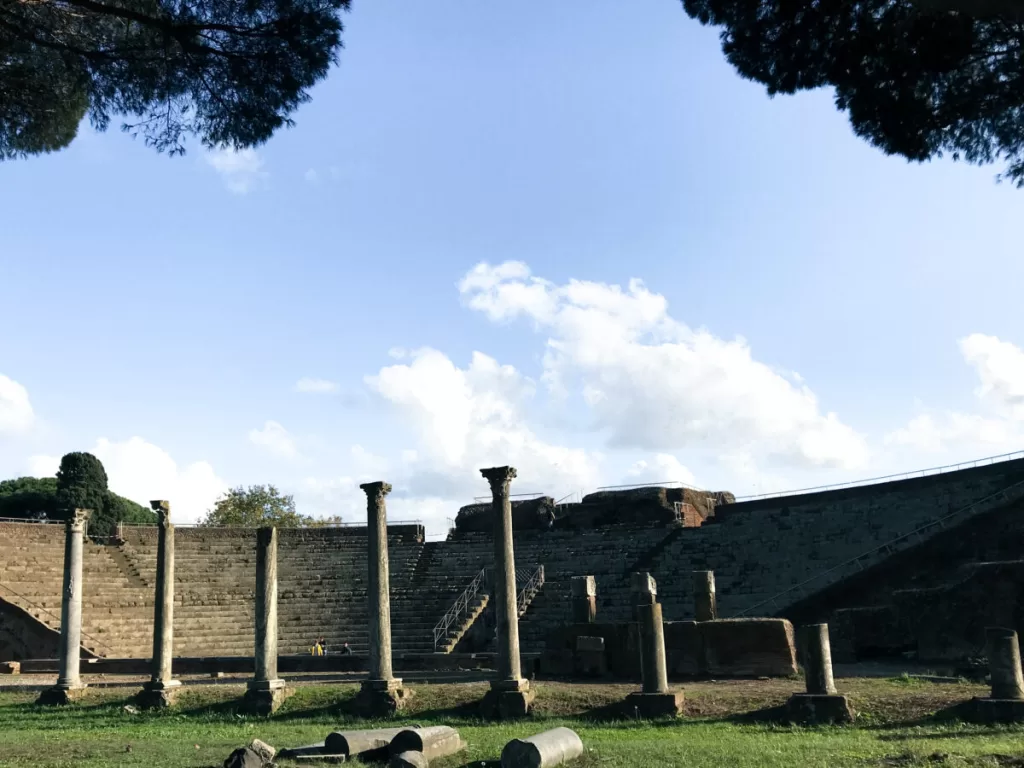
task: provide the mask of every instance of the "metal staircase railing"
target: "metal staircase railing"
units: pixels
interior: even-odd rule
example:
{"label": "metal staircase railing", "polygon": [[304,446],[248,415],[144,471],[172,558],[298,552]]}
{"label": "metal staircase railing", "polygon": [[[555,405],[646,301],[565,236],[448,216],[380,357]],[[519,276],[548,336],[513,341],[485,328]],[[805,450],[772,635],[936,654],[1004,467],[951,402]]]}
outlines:
{"label": "metal staircase railing", "polygon": [[516,569],[517,581],[526,580],[522,590],[518,593],[517,602],[518,617],[522,617],[536,593],[543,586],[545,578],[544,566],[540,565],[534,571],[530,572],[529,569]]}
{"label": "metal staircase railing", "polygon": [[470,584],[459,596],[434,628],[433,633],[435,652],[443,640],[447,639],[451,626],[467,613],[470,605],[480,591],[486,579],[486,568],[480,570],[473,579]]}
{"label": "metal staircase railing", "polygon": [[[894,538],[855,557],[823,571],[808,579],[790,587],[765,600],[755,604],[735,614],[736,619],[768,606],[780,610],[780,598],[790,596],[786,604],[791,605],[812,593],[807,587],[830,575],[837,574],[849,569],[851,574],[865,570],[873,556],[883,553],[894,554],[907,546],[896,546],[904,542],[908,546],[925,540],[925,532],[935,529],[941,530],[958,518],[965,517],[979,506],[995,502],[995,506],[1009,503],[1024,497],[1024,481],[1021,481],[956,510],[951,513]],[[834,583],[839,579],[834,579],[828,583]]]}
{"label": "metal staircase railing", "polygon": [[[2,582],[0,582],[0,591],[6,591],[18,598],[18,602],[23,602],[28,606],[45,614],[55,621],[57,627],[60,627],[60,617],[15,590]],[[81,637],[91,642],[96,647],[104,647],[113,656],[114,649],[109,645],[82,631]],[[23,610],[25,610],[25,606],[19,605]],[[26,612],[31,614],[31,610]],[[33,618],[38,618],[38,616],[33,616]]]}

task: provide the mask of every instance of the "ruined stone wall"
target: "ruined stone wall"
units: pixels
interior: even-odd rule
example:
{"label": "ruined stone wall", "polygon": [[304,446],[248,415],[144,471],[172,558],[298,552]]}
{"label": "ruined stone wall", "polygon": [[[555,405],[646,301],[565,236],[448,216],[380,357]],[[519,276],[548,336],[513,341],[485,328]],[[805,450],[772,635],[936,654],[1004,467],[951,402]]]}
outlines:
{"label": "ruined stone wall", "polygon": [[[805,495],[731,504],[717,507],[715,516],[698,528],[679,530],[652,565],[667,621],[693,617],[689,573],[695,570],[713,570],[716,577],[720,615],[729,617],[761,604],[754,615],[788,615],[785,611],[797,601],[798,594],[782,595],[775,604],[762,604],[791,588],[813,578],[812,591],[816,592],[850,577],[847,571],[827,572],[837,566],[1024,480],[1024,459],[920,478]],[[1010,517],[1004,524],[1017,531],[1016,517]],[[958,563],[946,561],[939,566],[952,571]],[[940,532],[934,529],[925,533],[926,540]],[[877,560],[886,561],[888,554],[878,553]]]}

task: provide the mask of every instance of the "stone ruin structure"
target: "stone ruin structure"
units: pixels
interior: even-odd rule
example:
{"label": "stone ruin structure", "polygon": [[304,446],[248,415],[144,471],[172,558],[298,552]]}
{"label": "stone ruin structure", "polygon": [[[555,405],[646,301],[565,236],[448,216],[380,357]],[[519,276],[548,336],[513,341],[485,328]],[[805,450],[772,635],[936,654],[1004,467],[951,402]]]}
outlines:
{"label": "stone ruin structure", "polygon": [[[349,643],[352,669],[372,669],[366,695],[382,692],[388,706],[403,698],[392,668],[410,668],[424,658],[466,651],[497,653],[501,693],[513,693],[528,710],[529,689],[520,659],[549,674],[606,674],[639,680],[642,642],[629,586],[633,573],[648,573],[658,586],[667,675],[780,674],[792,667],[793,625],[830,623],[832,650],[840,660],[915,650],[922,659],[957,659],[986,652],[985,626],[1021,631],[1024,618],[1024,529],[1016,523],[1024,502],[1024,460],[1014,460],[937,475],[822,492],[744,501],[727,494],[668,488],[603,491],[560,506],[545,498],[519,503],[509,497],[512,468],[487,470],[494,495],[489,513],[477,504],[463,509],[445,542],[426,542],[419,524],[386,524],[384,509],[385,484],[368,486],[368,526],[267,531],[173,527],[159,502],[160,526],[126,526],[116,541],[93,542],[84,535],[84,512],[64,524],[0,523],[0,662],[64,659],[52,698],[73,699],[81,684],[75,653],[86,663],[144,660],[151,679],[143,694],[156,703],[172,701],[177,685],[168,658],[249,658],[253,706],[273,705],[282,697],[276,658],[307,657],[313,639],[323,634],[330,650]],[[80,637],[59,630],[81,616]]]}

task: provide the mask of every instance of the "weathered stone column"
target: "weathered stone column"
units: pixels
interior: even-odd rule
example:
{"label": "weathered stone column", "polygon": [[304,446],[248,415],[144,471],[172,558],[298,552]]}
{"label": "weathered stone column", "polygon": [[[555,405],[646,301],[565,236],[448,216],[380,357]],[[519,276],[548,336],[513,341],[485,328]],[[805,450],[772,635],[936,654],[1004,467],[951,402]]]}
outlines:
{"label": "weathered stone column", "polygon": [[667,715],[675,716],[681,713],[684,697],[682,692],[670,692],[668,684],[663,621],[661,605],[657,601],[657,585],[653,577],[647,572],[631,574],[631,589],[634,600],[634,608],[638,624],[642,689],[640,693],[629,694],[626,701],[627,715],[635,711],[645,718]]}
{"label": "weathered stone column", "polygon": [[1024,682],[1017,633],[1011,629],[990,627],[986,631],[986,642],[991,682],[991,699],[1024,700]]}
{"label": "weathered stone column", "polygon": [[695,611],[695,620],[699,622],[717,620],[717,609],[714,571],[694,571],[693,580]]}
{"label": "weathered stone column", "polygon": [[492,492],[492,511],[494,526],[495,563],[494,567],[497,627],[497,679],[491,683],[491,689],[485,697],[483,704],[485,715],[504,718],[527,715],[533,696],[529,689],[529,682],[522,678],[519,644],[517,598],[511,507],[509,492],[511,480],[517,476],[515,468],[505,466],[480,470],[488,481]]}
{"label": "weathered stone column", "polygon": [[369,679],[363,682],[357,698],[357,706],[365,714],[375,716],[389,715],[403,708],[410,693],[402,688],[401,680],[393,677],[391,647],[389,575],[386,510],[385,497],[393,487],[383,481],[359,485],[367,496],[369,657]]}
{"label": "weathered stone column", "polygon": [[65,543],[59,654],[59,672],[56,685],[41,694],[37,702],[42,705],[62,705],[67,704],[79,697],[86,687],[80,677],[80,659],[82,622],[84,530],[93,510],[75,509],[70,514],[65,525]]}
{"label": "weathered stone column", "polygon": [[153,637],[152,679],[144,687],[139,696],[139,704],[145,708],[160,708],[172,705],[181,685],[180,681],[174,680],[172,671],[173,647],[174,567],[175,563],[174,546],[174,528],[170,516],[170,505],[168,501],[156,500],[149,503],[158,517],[158,539]]}
{"label": "weathered stone column", "polygon": [[1024,678],[1022,678],[1021,661],[1017,634],[1013,629],[997,627],[987,627],[985,631],[986,637],[986,651],[990,668],[991,696],[973,699],[973,707],[968,708],[969,719],[987,723],[1015,723],[1024,722]]}
{"label": "weathered stone column", "polygon": [[834,682],[828,628],[827,623],[802,626],[799,631],[799,641],[803,657],[806,693],[793,695],[787,705],[789,720],[814,723],[831,722],[850,722],[853,718],[853,712],[845,696],[837,693]]}
{"label": "weathered stone column", "polygon": [[828,628],[827,624],[804,625],[802,631],[806,692],[810,694],[829,695],[836,693],[832,668]]}
{"label": "weathered stone column", "polygon": [[272,714],[283,702],[286,696],[285,681],[278,678],[277,567],[277,530],[273,527],[262,527],[256,530],[256,583],[255,608],[255,675],[248,685],[244,703],[247,709],[258,714]]}
{"label": "weathered stone column", "polygon": [[591,575],[571,577],[571,586],[572,620],[574,624],[587,624],[596,622],[596,579]]}

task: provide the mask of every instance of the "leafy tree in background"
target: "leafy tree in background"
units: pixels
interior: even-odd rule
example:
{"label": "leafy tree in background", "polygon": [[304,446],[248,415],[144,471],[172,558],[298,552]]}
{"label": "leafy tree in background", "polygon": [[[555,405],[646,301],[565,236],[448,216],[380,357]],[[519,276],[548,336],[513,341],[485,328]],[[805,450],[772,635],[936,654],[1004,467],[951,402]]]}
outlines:
{"label": "leafy tree in background", "polygon": [[309,99],[308,89],[325,77],[341,46],[341,12],[348,9],[350,0],[0,0],[0,160],[54,151],[68,147],[85,115],[100,130],[106,129],[113,115],[128,115],[135,121],[122,126],[159,151],[182,154],[186,136],[196,135],[205,146],[251,147],[267,141],[279,127],[290,125],[293,110]]}
{"label": "leafy tree in background", "polygon": [[764,85],[770,95],[833,86],[837,109],[847,112],[855,133],[886,153],[920,162],[945,155],[974,164],[1006,163],[1003,177],[1024,188],[1024,14],[1020,0],[747,0],[681,0],[687,14],[704,24],[722,27],[723,53],[742,76]]}
{"label": "leafy tree in background", "polygon": [[0,481],[0,517],[27,519],[64,520],[69,508],[91,508],[94,512],[89,524],[90,536],[108,536],[114,533],[118,522],[154,524],[157,518],[152,511],[107,489],[105,471],[98,459],[91,455],[78,453],[64,456],[58,478],[42,478],[24,477],[12,480]]}
{"label": "leafy tree in background", "polygon": [[0,517],[23,519],[60,519],[61,515],[57,503],[57,483],[56,478],[21,477],[16,479],[0,481]]}
{"label": "leafy tree in background", "polygon": [[214,508],[207,513],[199,525],[207,527],[241,527],[252,528],[266,526],[275,526],[280,528],[321,527],[340,524],[341,517],[315,518],[297,513],[293,495],[282,495],[274,485],[255,485],[247,488],[240,486],[231,489],[215,502]]}

